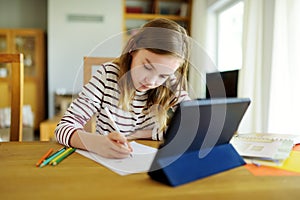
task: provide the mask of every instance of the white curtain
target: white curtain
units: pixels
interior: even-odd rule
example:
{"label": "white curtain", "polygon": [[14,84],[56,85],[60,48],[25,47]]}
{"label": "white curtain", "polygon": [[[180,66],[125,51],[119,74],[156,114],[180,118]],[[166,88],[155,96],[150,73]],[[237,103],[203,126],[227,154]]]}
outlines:
{"label": "white curtain", "polygon": [[243,48],[243,66],[241,70],[239,82],[239,96],[250,97],[252,101],[251,105],[244,118],[238,132],[264,132],[279,133],[300,134],[300,127],[298,124],[300,121],[300,99],[300,72],[300,56],[299,51],[300,44],[299,40],[300,32],[300,0],[244,0],[245,4]]}
{"label": "white curtain", "polygon": [[239,97],[248,97],[251,99],[251,103],[241,123],[238,132],[260,132],[265,131],[263,114],[263,110],[265,109],[263,101],[265,92],[263,85],[267,81],[262,79],[264,71],[262,66],[263,64],[263,7],[263,1],[259,0],[244,0],[244,16],[243,39],[243,62],[242,67],[239,73],[238,94]]}
{"label": "white curtain", "polygon": [[300,58],[300,0],[275,0],[274,25],[274,35],[271,78],[270,93],[269,121],[268,126],[269,132],[277,132],[295,134],[300,134]]}

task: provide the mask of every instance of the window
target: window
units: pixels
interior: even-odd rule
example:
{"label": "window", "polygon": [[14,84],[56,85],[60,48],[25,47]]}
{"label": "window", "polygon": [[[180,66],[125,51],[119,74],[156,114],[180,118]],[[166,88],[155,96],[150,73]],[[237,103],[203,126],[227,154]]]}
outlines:
{"label": "window", "polygon": [[225,71],[237,69],[240,69],[242,65],[242,42],[243,22],[244,2],[242,1],[235,2],[235,3],[228,6],[224,6],[216,12],[217,26],[217,51],[216,49],[217,54],[216,58],[217,58],[216,62],[219,71]]}

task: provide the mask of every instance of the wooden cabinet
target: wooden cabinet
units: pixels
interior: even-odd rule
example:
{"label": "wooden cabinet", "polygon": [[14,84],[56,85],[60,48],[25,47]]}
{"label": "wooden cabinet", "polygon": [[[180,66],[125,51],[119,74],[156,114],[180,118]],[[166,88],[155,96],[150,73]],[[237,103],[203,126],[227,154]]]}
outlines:
{"label": "wooden cabinet", "polygon": [[190,33],[191,18],[191,14],[192,0],[123,0],[124,13],[123,20],[124,18],[123,26],[124,24],[123,30],[127,32],[127,36],[133,34],[131,30],[138,28],[149,20],[156,18],[167,18],[175,21],[187,29],[188,33]]}
{"label": "wooden cabinet", "polygon": [[[46,72],[45,51],[45,34],[43,30],[35,29],[0,29],[0,53],[13,53],[20,52],[24,54],[24,74],[25,72],[24,81],[24,105],[30,105],[33,112],[34,122],[34,129],[37,130],[39,129],[39,123],[45,119],[46,111],[45,99],[46,93],[45,83],[46,81],[45,76]],[[10,75],[10,65],[0,65],[0,88],[1,94],[0,103],[0,107],[9,107],[10,89],[10,84],[7,77],[11,76]]]}

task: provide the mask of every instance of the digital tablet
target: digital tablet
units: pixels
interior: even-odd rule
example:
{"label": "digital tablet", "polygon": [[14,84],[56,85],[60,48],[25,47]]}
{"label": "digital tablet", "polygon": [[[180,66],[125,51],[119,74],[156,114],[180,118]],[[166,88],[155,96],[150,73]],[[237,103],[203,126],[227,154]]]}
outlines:
{"label": "digital tablet", "polygon": [[176,110],[170,122],[164,138],[164,143],[160,145],[157,157],[161,155],[176,155],[191,151],[198,151],[201,149],[209,148],[218,145],[228,143],[236,132],[241,121],[250,103],[250,98],[221,98],[219,99],[199,99],[182,102]]}
{"label": "digital tablet", "polygon": [[153,179],[173,186],[179,185],[221,172],[245,164],[243,160],[233,147],[229,142],[237,130],[240,123],[250,103],[250,99],[246,98],[224,98],[220,99],[191,100],[181,103],[174,113],[166,133],[164,143],[160,145],[147,174]]}

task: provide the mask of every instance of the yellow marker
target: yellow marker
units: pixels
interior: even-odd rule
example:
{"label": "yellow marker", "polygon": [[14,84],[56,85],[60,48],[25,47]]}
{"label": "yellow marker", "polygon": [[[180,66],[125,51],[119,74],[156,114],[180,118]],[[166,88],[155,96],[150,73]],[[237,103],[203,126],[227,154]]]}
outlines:
{"label": "yellow marker", "polygon": [[59,163],[74,152],[74,151],[77,149],[73,148],[71,150],[67,152],[61,157],[52,163],[52,165],[57,165]]}
{"label": "yellow marker", "polygon": [[62,153],[58,156],[56,157],[52,160],[51,160],[49,164],[53,164],[55,162],[59,159],[63,157],[65,156],[63,155],[68,155],[69,152],[72,151],[73,148],[70,147],[68,148]]}
{"label": "yellow marker", "polygon": [[66,148],[64,147],[62,148],[52,155],[45,160],[43,162],[40,166],[40,168],[45,167],[43,166],[48,165],[48,163],[50,163],[54,158],[58,156],[66,150]]}

